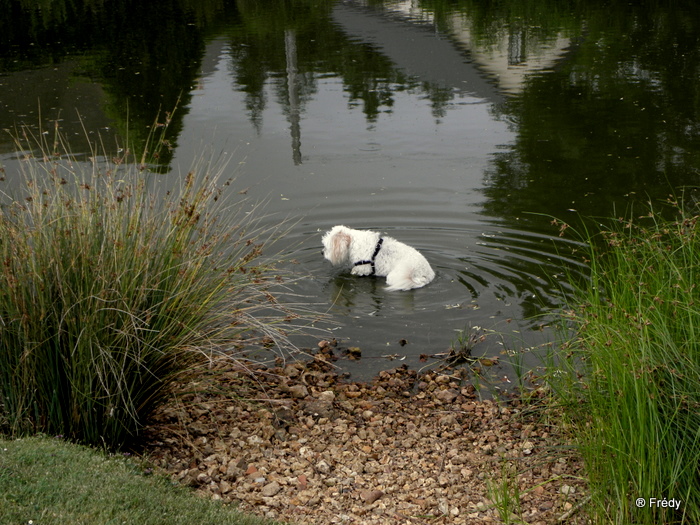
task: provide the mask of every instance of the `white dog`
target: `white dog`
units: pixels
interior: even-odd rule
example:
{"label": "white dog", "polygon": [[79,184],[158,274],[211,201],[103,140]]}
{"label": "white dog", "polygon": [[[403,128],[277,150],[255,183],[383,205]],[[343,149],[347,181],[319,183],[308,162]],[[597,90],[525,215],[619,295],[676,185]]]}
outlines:
{"label": "white dog", "polygon": [[364,276],[369,275],[385,276],[389,291],[404,290],[421,287],[431,282],[435,275],[426,258],[415,249],[388,236],[382,236],[377,232],[365,230],[356,230],[339,225],[334,227],[323,236],[324,257],[334,265],[352,265],[352,275]]}

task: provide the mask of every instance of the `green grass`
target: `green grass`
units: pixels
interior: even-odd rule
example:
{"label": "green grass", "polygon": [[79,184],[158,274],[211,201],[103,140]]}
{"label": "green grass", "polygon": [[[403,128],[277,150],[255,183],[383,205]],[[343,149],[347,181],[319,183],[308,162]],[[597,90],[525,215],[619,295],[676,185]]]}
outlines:
{"label": "green grass", "polygon": [[522,496],[518,481],[518,474],[513,466],[504,459],[501,463],[500,474],[500,478],[495,472],[492,478],[487,478],[487,485],[489,497],[497,511],[500,519],[504,525],[519,524],[526,523],[522,518],[521,498]]}
{"label": "green grass", "polygon": [[8,524],[61,525],[129,524],[150,525],[193,525],[210,524],[261,525],[273,523],[263,519],[244,515],[230,507],[198,497],[182,487],[177,487],[167,478],[149,473],[147,469],[132,460],[117,456],[110,457],[89,448],[46,437],[32,437],[13,440],[0,439],[0,523]]}
{"label": "green grass", "polygon": [[[700,287],[700,218],[678,210],[676,220],[664,220],[653,214],[632,220],[620,221],[598,239],[590,239],[590,280],[579,288],[580,305],[571,310],[569,319],[578,332],[577,339],[570,346],[571,356],[578,363],[559,382],[558,392],[568,402],[570,419],[576,427],[579,448],[585,461],[592,499],[589,513],[596,523],[645,524],[700,523]],[[680,510],[649,506],[649,498],[681,500]],[[635,505],[636,498],[644,498],[646,505],[640,509]]]}
{"label": "green grass", "polygon": [[118,448],[137,437],[149,414],[168,394],[172,383],[198,370],[213,354],[235,356],[237,350],[257,337],[280,346],[300,315],[281,303],[276,294],[284,292],[283,278],[273,269],[274,254],[266,254],[275,232],[260,228],[255,208],[233,191],[226,164],[199,158],[186,175],[170,174],[158,178],[144,160],[158,148],[157,139],[148,144],[140,160],[129,158],[128,148],[120,158],[99,154],[97,145],[89,162],[75,159],[57,131],[53,134],[24,135],[16,140],[22,159],[21,187],[0,201],[0,431],[14,435],[41,432],[89,444]]}

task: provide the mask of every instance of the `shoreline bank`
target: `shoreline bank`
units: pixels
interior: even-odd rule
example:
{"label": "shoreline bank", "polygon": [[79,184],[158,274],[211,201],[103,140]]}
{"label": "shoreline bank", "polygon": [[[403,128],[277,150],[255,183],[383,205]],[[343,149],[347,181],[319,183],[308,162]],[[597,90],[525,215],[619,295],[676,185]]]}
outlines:
{"label": "shoreline bank", "polygon": [[557,425],[556,410],[536,395],[527,400],[514,394],[499,400],[479,400],[476,390],[457,373],[429,371],[421,374],[404,366],[382,372],[370,383],[345,382],[319,352],[313,361],[282,363],[272,368],[236,361],[216,362],[204,376],[180,387],[181,393],[156,413],[146,432],[146,455],[177,482],[193,487],[204,496],[238,505],[241,510],[280,520],[317,525],[340,523],[412,523],[451,524],[502,523],[506,516],[529,524],[544,525],[566,519],[566,523],[585,523],[578,506],[585,498],[582,465],[563,429]]}

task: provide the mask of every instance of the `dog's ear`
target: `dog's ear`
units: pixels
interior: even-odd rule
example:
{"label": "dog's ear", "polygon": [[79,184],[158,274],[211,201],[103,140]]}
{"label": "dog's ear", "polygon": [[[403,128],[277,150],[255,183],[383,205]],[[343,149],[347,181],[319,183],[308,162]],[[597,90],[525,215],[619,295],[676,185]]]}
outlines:
{"label": "dog's ear", "polygon": [[339,232],[335,233],[331,239],[330,261],[334,264],[341,264],[347,257],[349,248],[351,241],[351,235],[340,230]]}

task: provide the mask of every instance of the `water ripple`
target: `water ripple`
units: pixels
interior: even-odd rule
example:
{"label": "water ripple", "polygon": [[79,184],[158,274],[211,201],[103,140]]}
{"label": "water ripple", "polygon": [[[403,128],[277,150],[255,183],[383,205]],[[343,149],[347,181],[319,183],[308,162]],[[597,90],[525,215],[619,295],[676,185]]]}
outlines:
{"label": "water ripple", "polygon": [[[568,278],[585,274],[585,267],[576,253],[583,245],[534,229],[515,229],[467,211],[458,214],[418,199],[417,193],[407,192],[400,198],[382,197],[382,209],[372,206],[370,197],[350,192],[345,199],[335,202],[321,201],[305,213],[286,241],[296,246],[292,254],[298,263],[293,270],[308,275],[301,287],[311,300],[327,307],[338,328],[335,333],[347,344],[361,347],[370,361],[348,364],[347,368],[357,377],[369,377],[379,369],[396,365],[382,356],[395,355],[419,367],[419,355],[444,352],[455,337],[455,331],[471,326],[478,326],[498,331],[502,336],[489,340],[476,350],[480,354],[491,355],[503,352],[503,336],[527,347],[542,339],[541,325],[546,323],[546,312],[561,308],[571,291]],[[424,288],[402,293],[385,292],[383,279],[353,277],[346,271],[333,268],[321,256],[321,239],[322,233],[335,224],[345,224],[351,227],[379,230],[419,249],[431,263],[437,274],[435,281]],[[407,202],[417,213],[409,214],[404,210]],[[402,339],[410,342],[405,347],[397,343]],[[430,208],[430,213],[421,213],[421,208]]]}

